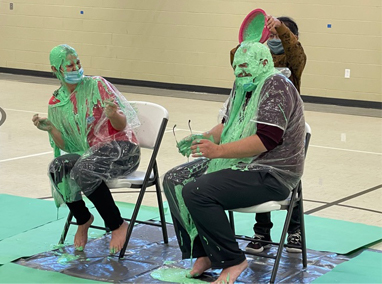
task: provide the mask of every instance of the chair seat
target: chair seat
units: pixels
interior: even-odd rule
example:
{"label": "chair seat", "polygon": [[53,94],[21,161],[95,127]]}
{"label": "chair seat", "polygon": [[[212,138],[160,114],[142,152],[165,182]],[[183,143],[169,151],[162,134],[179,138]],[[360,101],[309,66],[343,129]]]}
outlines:
{"label": "chair seat", "polygon": [[[134,185],[142,185],[146,172],[142,171],[134,171],[134,172],[130,174],[125,177],[118,178],[107,181],[107,184],[109,188],[114,188],[112,189],[119,188],[129,188],[133,186]],[[150,180],[154,179],[154,174],[152,171],[150,175]]]}
{"label": "chair seat", "polygon": [[284,200],[280,201],[270,201],[260,204],[248,207],[242,208],[232,209],[231,211],[246,213],[263,213],[272,211],[279,210],[284,206],[288,206],[290,202],[291,197],[291,193],[288,198]]}

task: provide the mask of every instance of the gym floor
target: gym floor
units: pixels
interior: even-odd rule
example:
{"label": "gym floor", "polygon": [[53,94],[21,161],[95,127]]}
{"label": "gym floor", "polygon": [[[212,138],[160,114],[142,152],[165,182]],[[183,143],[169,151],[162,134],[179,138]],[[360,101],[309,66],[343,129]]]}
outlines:
{"label": "gym floor", "polygon": [[[334,106],[330,105],[305,104],[305,117],[312,129],[312,135],[306,161],[303,179],[304,205],[306,214],[382,227],[382,114],[382,110]],[[43,116],[47,114],[47,104],[54,90],[60,85],[56,79],[6,74],[0,73],[0,89],[3,90],[0,99],[0,107],[6,111],[6,120],[0,127],[0,193],[26,197],[47,199],[51,196],[49,182],[47,175],[47,167],[53,156],[47,134],[35,128],[31,119],[36,112]],[[146,101],[161,104],[169,111],[170,118],[158,158],[159,174],[164,175],[166,171],[188,159],[178,154],[172,129],[176,123],[176,135],[178,140],[189,134],[188,121],[191,120],[192,131],[196,133],[208,130],[218,123],[217,114],[228,95],[222,95],[115,85],[130,101]],[[126,202],[135,203],[137,193],[122,193],[115,195],[115,199]],[[155,193],[148,193],[143,201],[145,205],[156,206]],[[147,154],[144,150],[141,165],[142,169],[146,164]],[[382,242],[372,245],[373,249],[382,250]]]}

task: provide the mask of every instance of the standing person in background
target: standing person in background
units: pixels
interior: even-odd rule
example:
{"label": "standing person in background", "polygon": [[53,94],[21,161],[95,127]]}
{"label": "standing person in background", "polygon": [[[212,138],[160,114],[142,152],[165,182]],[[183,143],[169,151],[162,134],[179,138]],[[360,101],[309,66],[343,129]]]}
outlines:
{"label": "standing person in background", "polygon": [[[276,18],[268,14],[267,19],[267,26],[271,33],[267,43],[272,55],[275,68],[285,67],[289,69],[291,73],[289,78],[300,94],[301,80],[302,74],[305,67],[307,58],[303,48],[299,40],[299,34],[298,27],[295,21],[289,17],[282,17]],[[258,213],[256,216],[256,224],[254,225],[255,239],[271,241],[270,231],[273,226],[270,213]],[[300,227],[299,206],[296,206],[293,211],[288,232],[288,244],[301,245],[301,234]],[[262,252],[266,248],[270,248],[270,245],[263,245],[259,242],[254,241],[247,244],[246,251],[256,253]],[[231,65],[232,65],[235,53],[238,47],[232,49],[230,53]],[[299,248],[285,248],[289,252],[302,252]]]}

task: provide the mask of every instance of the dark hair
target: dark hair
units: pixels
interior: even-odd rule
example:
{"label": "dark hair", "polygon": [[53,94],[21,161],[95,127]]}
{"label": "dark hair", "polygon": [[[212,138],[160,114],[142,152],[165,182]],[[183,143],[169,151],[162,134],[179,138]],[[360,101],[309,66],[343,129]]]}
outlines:
{"label": "dark hair", "polygon": [[297,24],[296,23],[292,18],[288,17],[278,17],[278,21],[279,20],[285,24],[290,30],[291,32],[297,36],[299,35],[298,28]]}

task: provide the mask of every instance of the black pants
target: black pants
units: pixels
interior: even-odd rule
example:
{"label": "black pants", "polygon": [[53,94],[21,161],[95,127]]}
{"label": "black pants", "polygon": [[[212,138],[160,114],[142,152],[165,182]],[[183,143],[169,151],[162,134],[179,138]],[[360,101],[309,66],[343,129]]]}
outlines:
{"label": "black pants", "polygon": [[[186,164],[175,168],[166,173],[163,184],[165,193],[173,216],[174,226],[183,258],[208,256],[211,261],[213,268],[224,268],[239,264],[246,259],[239,247],[229,223],[225,210],[247,207],[273,200],[277,201],[286,199],[291,191],[278,182],[271,174],[264,172],[252,172],[227,169],[212,173],[201,175],[194,180],[184,185],[182,192],[183,198],[197,229],[198,233],[191,253],[191,241],[186,231],[183,227],[183,221],[179,219],[179,209],[176,203],[175,188],[181,182],[180,177],[192,176],[195,172],[198,176],[202,171],[190,171]],[[197,162],[189,163],[193,169]]]}
{"label": "black pants", "polygon": [[[256,219],[256,223],[254,225],[253,229],[256,234],[262,235],[270,238],[270,231],[273,226],[273,224],[271,221],[271,215],[270,211],[265,213],[257,213],[255,219]],[[300,207],[299,202],[293,209],[291,218],[290,223],[288,229],[288,233],[290,234],[295,233],[299,228],[300,230]]]}
{"label": "black pants", "polygon": [[49,170],[53,181],[57,186],[65,177],[73,179],[81,190],[74,193],[75,197],[75,201],[66,203],[69,209],[73,214],[79,225],[85,224],[90,218],[90,213],[81,197],[81,191],[85,194],[94,205],[104,220],[107,227],[111,230],[117,229],[123,222],[121,215],[105,182],[109,178],[115,178],[119,176],[126,175],[137,169],[140,161],[140,149],[138,145],[127,141],[113,141],[104,146],[96,149],[91,155],[82,156],[75,154],[68,154],[55,158],[50,165]]}

